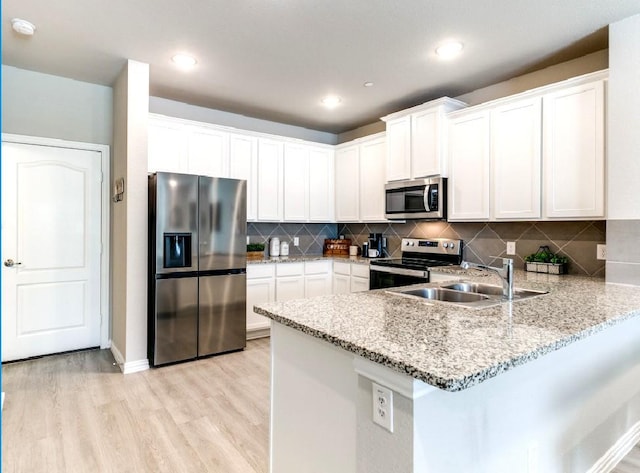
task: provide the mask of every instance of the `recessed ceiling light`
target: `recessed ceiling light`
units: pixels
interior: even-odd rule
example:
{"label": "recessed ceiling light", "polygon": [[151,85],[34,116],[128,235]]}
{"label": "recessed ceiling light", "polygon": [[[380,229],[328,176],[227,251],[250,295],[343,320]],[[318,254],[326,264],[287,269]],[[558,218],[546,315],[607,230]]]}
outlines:
{"label": "recessed ceiling light", "polygon": [[197,64],[197,60],[192,56],[185,54],[177,54],[172,57],[172,61],[178,66],[184,69],[191,68]]}
{"label": "recessed ceiling light", "polygon": [[35,25],[28,21],[19,18],[15,18],[11,20],[13,30],[22,35],[31,36],[33,35],[36,29]]}
{"label": "recessed ceiling light", "polygon": [[321,100],[322,104],[326,107],[331,109],[337,107],[341,102],[342,101],[340,97],[336,96],[327,96]]}
{"label": "recessed ceiling light", "polygon": [[461,42],[457,41],[448,41],[439,45],[435,50],[436,54],[442,59],[451,59],[455,57],[460,54],[464,46]]}
{"label": "recessed ceiling light", "polygon": [[371,87],[375,84],[372,82],[368,81],[363,84],[364,87]]}

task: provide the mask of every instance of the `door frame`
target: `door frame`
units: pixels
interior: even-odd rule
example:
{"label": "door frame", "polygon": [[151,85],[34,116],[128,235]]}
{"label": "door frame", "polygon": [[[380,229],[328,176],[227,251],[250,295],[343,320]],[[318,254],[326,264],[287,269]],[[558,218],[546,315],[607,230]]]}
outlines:
{"label": "door frame", "polygon": [[2,142],[82,150],[99,152],[101,161],[101,252],[100,291],[100,349],[106,349],[111,347],[111,338],[110,329],[111,325],[110,290],[110,171],[110,149],[108,145],[69,141],[60,139],[13,134],[2,133]]}

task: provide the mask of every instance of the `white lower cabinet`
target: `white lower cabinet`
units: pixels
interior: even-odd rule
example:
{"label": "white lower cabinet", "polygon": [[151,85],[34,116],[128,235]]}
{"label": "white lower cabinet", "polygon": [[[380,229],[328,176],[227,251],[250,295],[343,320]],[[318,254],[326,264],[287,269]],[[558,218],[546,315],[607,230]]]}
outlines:
{"label": "white lower cabinet", "polygon": [[360,292],[369,290],[369,265],[365,264],[351,263],[351,269],[350,292]]}
{"label": "white lower cabinet", "polygon": [[369,265],[365,264],[341,262],[334,262],[333,281],[333,294],[342,294],[366,291],[369,291]]}
{"label": "white lower cabinet", "polygon": [[294,263],[278,263],[276,266],[276,300],[280,302],[281,301],[304,298],[305,293],[304,284],[304,262],[296,262]]}
{"label": "white lower cabinet", "polygon": [[248,265],[247,270],[246,322],[247,326],[247,337],[252,339],[252,332],[270,328],[270,320],[262,315],[256,314],[253,310],[254,305],[266,302],[271,302],[275,301],[276,294],[275,275],[275,264],[258,264],[254,265]]}
{"label": "white lower cabinet", "polygon": [[332,261],[310,261],[305,263],[305,269],[304,284],[305,288],[304,293],[304,297],[307,298],[331,294],[332,292]]}

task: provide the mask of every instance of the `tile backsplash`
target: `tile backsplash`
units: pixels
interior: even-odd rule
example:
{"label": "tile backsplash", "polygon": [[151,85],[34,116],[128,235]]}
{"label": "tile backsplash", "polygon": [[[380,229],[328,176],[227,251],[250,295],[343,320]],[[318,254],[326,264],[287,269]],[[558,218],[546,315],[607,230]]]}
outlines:
{"label": "tile backsplash", "polygon": [[[329,238],[330,239],[337,238],[337,224],[329,223],[309,223],[305,224],[299,223],[248,223],[247,228],[247,233],[251,243],[265,243],[266,247],[265,253],[268,257],[268,250],[269,240],[273,237],[278,237],[281,242],[286,241],[289,245],[289,256],[298,256],[321,255],[323,251],[324,239]],[[294,237],[299,237],[299,246],[293,246]]]}
{"label": "tile backsplash", "polygon": [[496,264],[491,256],[506,256],[506,241],[516,241],[516,255],[512,256],[518,269],[524,269],[524,258],[531,253],[535,253],[541,245],[548,245],[552,251],[568,257],[570,262],[568,268],[570,274],[604,277],[605,261],[596,259],[596,245],[605,243],[606,235],[606,221],[516,222],[478,222],[460,223],[413,221],[403,223],[359,224],[338,224],[338,234],[352,239],[355,244],[361,245],[367,240],[369,233],[382,233],[387,237],[388,249],[391,256],[400,257],[400,245],[402,237],[421,238],[440,238],[461,239],[464,243],[464,258],[473,262],[488,264]]}

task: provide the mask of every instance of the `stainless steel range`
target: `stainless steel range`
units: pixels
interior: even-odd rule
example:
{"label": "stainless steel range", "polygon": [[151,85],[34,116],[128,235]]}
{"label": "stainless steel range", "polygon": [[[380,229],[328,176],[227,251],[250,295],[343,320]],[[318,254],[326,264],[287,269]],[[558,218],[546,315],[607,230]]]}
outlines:
{"label": "stainless steel range", "polygon": [[370,289],[380,289],[429,282],[430,278],[429,273],[431,268],[446,265],[458,265],[462,263],[463,245],[463,240],[437,239],[421,239],[403,238],[401,246],[402,258],[374,260],[370,261]]}

